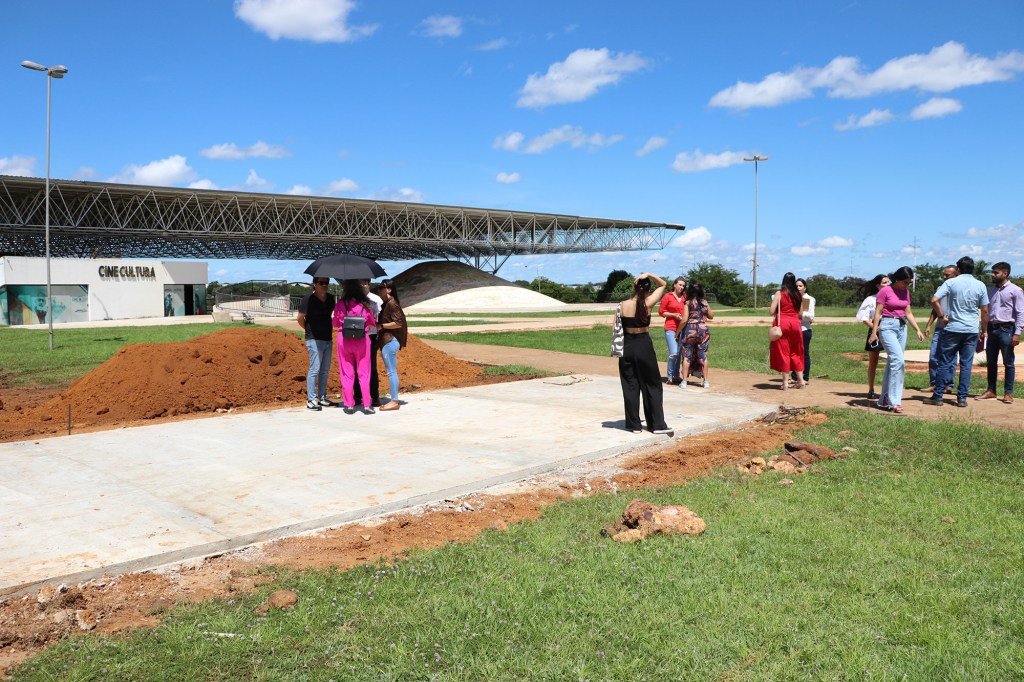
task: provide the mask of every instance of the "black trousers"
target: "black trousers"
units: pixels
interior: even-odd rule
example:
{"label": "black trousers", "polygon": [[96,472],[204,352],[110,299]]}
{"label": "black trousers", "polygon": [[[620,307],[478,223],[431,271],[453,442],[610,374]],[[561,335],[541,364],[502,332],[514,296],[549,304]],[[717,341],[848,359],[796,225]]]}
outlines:
{"label": "black trousers", "polygon": [[[802,334],[804,345],[804,362],[803,379],[808,382],[810,378],[811,358],[810,360],[809,347],[811,342],[813,329],[802,330]],[[794,371],[790,373],[793,380],[797,380],[797,372]]]}
{"label": "black trousers", "polygon": [[[380,349],[377,334],[369,334],[370,342],[370,382],[371,404],[375,406],[379,405],[379,379],[377,369],[377,357]],[[356,404],[360,404],[362,399],[361,394],[361,389],[357,381],[354,387],[354,399]]]}
{"label": "black trousers", "polygon": [[664,418],[661,374],[657,359],[649,333],[635,334],[626,333],[624,337],[624,345],[623,356],[619,358],[619,371],[625,410],[625,429],[630,430],[639,430],[643,429],[639,416],[640,403],[642,399],[648,430],[665,429],[667,425]]}

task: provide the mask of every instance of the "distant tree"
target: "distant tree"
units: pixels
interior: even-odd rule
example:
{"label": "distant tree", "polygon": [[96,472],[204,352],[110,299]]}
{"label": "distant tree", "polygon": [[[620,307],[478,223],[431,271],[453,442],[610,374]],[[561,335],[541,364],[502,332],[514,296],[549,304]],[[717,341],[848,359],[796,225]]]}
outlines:
{"label": "distant tree", "polygon": [[713,293],[720,304],[728,306],[740,305],[750,290],[749,286],[742,281],[738,273],[721,265],[707,262],[700,262],[688,270],[685,276],[688,283],[697,282],[701,284],[706,292]]}
{"label": "distant tree", "polygon": [[633,279],[632,275],[626,271],[622,270],[613,270],[609,274],[605,283],[598,293],[598,301],[603,302],[611,300],[612,295],[621,281]]}

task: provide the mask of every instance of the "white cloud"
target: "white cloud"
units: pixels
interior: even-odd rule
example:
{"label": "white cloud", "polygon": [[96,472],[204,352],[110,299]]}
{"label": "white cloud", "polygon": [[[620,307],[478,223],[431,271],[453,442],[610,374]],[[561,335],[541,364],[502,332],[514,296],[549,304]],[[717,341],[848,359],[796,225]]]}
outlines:
{"label": "white cloud", "polygon": [[25,157],[14,155],[10,157],[0,157],[0,174],[16,176],[33,176],[36,162],[35,157]]}
{"label": "white cloud", "polygon": [[775,72],[756,83],[740,82],[715,94],[709,102],[710,106],[743,109],[754,107],[771,107],[812,96],[815,89],[824,89],[831,97],[854,98],[867,97],[883,93],[914,89],[926,92],[947,92],[966,86],[1009,80],[1024,70],[1024,52],[1013,51],[991,58],[970,54],[962,44],[951,41],[933,49],[927,54],[913,54],[891,60],[875,71],[865,72],[859,60],[853,57],[837,57],[824,67],[797,67],[787,73]]}
{"label": "white cloud", "polygon": [[245,182],[245,187],[249,189],[258,190],[270,190],[274,185],[258,175],[254,169],[250,169]]}
{"label": "white cloud", "polygon": [[75,180],[89,180],[98,177],[97,171],[93,168],[88,166],[82,166],[72,174],[71,178]]}
{"label": "white cloud", "polygon": [[209,179],[200,179],[189,184],[188,187],[192,189],[213,190],[219,189],[219,187]]}
{"label": "white cloud", "polygon": [[226,268],[222,268],[217,270],[214,274],[217,276],[222,276],[228,273],[230,271]]}
{"label": "white cloud", "polygon": [[550,105],[583,101],[596,94],[599,89],[619,82],[624,75],[645,67],[649,62],[638,55],[620,53],[613,55],[607,48],[597,49],[579,49],[571,53],[564,61],[552,64],[545,75],[531,74],[521,90],[517,107],[544,107]]}
{"label": "white cloud", "polygon": [[904,255],[909,255],[911,256],[915,254],[915,252],[919,251],[919,247],[917,248],[911,245],[906,245],[900,248],[900,253]]}
{"label": "white cloud", "polygon": [[854,245],[854,241],[837,235],[828,237],[819,241],[818,246],[826,248],[842,248],[851,247]]}
{"label": "white cloud", "polygon": [[499,172],[496,177],[496,182],[503,184],[513,184],[518,183],[521,179],[521,175],[517,172],[509,173]]}
{"label": "white cloud", "polygon": [[359,190],[360,186],[354,180],[347,178],[342,178],[328,183],[323,190],[326,195],[331,196],[355,192]]}
{"label": "white cloud", "polygon": [[492,51],[502,49],[508,45],[508,40],[505,38],[497,38],[489,41],[478,46],[477,49],[481,51]]}
{"label": "white cloud", "polygon": [[401,188],[397,189],[389,187],[383,187],[379,190],[373,193],[367,198],[379,200],[413,203],[424,203],[425,196],[421,191],[410,188]]}
{"label": "white cloud", "polygon": [[530,154],[539,154],[561,144],[567,144],[573,148],[586,148],[589,152],[618,143],[624,137],[620,134],[607,135],[600,133],[587,134],[580,127],[567,124],[530,139],[524,147],[525,135],[517,130],[498,136],[493,143],[493,148],[508,151],[520,151]]}
{"label": "white cloud", "polygon": [[932,98],[918,106],[911,112],[910,118],[914,120],[920,120],[934,118],[939,118],[958,113],[963,110],[963,105],[959,100],[951,98],[937,98]]}
{"label": "white cloud", "polygon": [[348,25],[348,16],[358,5],[352,0],[235,0],[234,9],[235,15],[255,30],[264,33],[274,40],[282,38],[320,42],[348,42],[370,35],[378,28],[378,24]]}
{"label": "white cloud", "polygon": [[291,156],[291,152],[281,145],[271,145],[261,141],[258,141],[248,147],[239,148],[235,143],[218,144],[200,151],[201,155],[209,159],[232,160],[261,157],[266,158],[281,158]]}
{"label": "white cloud", "polygon": [[507,151],[517,151],[525,139],[525,135],[520,132],[513,131],[500,135],[496,138],[493,144],[493,148]]}
{"label": "white cloud", "polygon": [[966,237],[970,239],[987,238],[1004,238],[1012,236],[1018,228],[1014,226],[1000,225],[996,227],[982,229],[974,227],[969,228],[966,233]]}
{"label": "white cloud", "polygon": [[698,149],[693,152],[679,152],[671,166],[677,172],[699,172],[714,169],[723,168],[742,163],[747,152],[724,152],[717,154],[705,154]]}
{"label": "white cloud", "polygon": [[292,195],[297,195],[312,196],[315,194],[312,188],[306,185],[297,184],[285,191],[285,194]]}
{"label": "white cloud", "polygon": [[872,258],[889,258],[891,254],[888,252],[881,251],[877,251],[870,254]]}
{"label": "white cloud", "polygon": [[452,37],[459,37],[463,31],[461,18],[450,15],[435,15],[424,19],[421,23],[425,35],[429,37],[441,38]]}
{"label": "white cloud", "polygon": [[835,129],[841,131],[872,127],[885,124],[894,120],[895,116],[888,110],[873,109],[859,118],[853,115],[849,116],[845,122],[840,122],[835,124]]}
{"label": "white cloud", "polygon": [[828,254],[829,250],[826,248],[807,245],[799,245],[797,246],[792,246],[790,250],[792,255],[803,257],[815,255],[821,255]]}
{"label": "white cloud", "polygon": [[600,133],[586,134],[581,129],[567,124],[532,139],[526,145],[524,152],[532,154],[541,153],[561,144],[568,144],[573,148],[579,148],[584,147],[591,151],[614,144],[622,140],[623,136],[618,134],[607,136]]}
{"label": "white cloud", "polygon": [[712,244],[713,238],[712,234],[705,226],[700,226],[695,228],[687,229],[673,238],[667,246],[671,247],[684,248],[700,250]]}
{"label": "white cloud", "polygon": [[186,157],[179,155],[174,155],[165,159],[154,161],[142,166],[131,164],[125,167],[120,174],[110,178],[110,182],[141,185],[170,186],[190,181],[194,179],[196,175],[192,168],[188,165]]}
{"label": "white cloud", "polygon": [[639,157],[643,157],[654,151],[663,147],[668,143],[668,139],[663,137],[655,136],[651,136],[645,143],[642,148],[641,148],[635,152],[635,156]]}

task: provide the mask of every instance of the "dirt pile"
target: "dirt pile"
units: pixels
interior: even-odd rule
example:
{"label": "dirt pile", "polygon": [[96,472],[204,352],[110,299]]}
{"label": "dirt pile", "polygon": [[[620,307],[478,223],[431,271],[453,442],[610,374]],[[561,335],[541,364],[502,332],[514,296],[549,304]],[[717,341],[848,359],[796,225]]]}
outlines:
{"label": "dirt pile", "polygon": [[674,535],[682,534],[695,536],[703,533],[707,523],[687,507],[671,505],[659,508],[642,499],[634,499],[629,503],[621,516],[613,526],[605,529],[605,533],[617,542],[624,543],[637,542],[655,534]]}
{"label": "dirt pile", "polygon": [[[303,403],[305,398],[308,353],[301,337],[278,329],[254,327],[229,328],[181,343],[127,344],[115,356],[69,386],[66,390],[33,408],[7,401],[0,410],[0,441],[16,440],[38,435],[67,434],[69,407],[72,433],[155,419],[171,419],[237,409]],[[402,391],[433,390],[482,382],[482,368],[439,352],[410,335],[408,346],[399,353],[399,372]],[[331,396],[341,393],[335,352],[328,387]],[[385,394],[387,382],[383,361],[378,361],[378,371]]]}
{"label": "dirt pile", "polygon": [[846,456],[846,452],[838,453],[825,446],[816,445],[801,441],[786,441],[783,445],[784,449],[782,453],[772,455],[767,458],[755,457],[744,459],[736,465],[741,472],[757,475],[769,470],[789,474],[793,473],[800,474],[805,473],[811,465],[820,461],[842,458]]}

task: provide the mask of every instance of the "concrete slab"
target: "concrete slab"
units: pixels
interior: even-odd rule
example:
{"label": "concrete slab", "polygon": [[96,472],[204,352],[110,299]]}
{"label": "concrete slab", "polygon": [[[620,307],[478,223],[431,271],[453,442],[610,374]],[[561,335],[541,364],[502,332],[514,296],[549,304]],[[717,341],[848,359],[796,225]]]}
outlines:
{"label": "concrete slab", "polygon": [[[0,445],[0,525],[5,531],[0,549],[0,595],[46,581],[75,582],[110,573],[141,570],[235,549],[257,542],[328,527],[408,507],[459,496],[568,465],[608,457],[668,438],[623,431],[620,384],[615,377],[591,375],[540,379],[412,395],[399,412],[346,415],[340,408],[314,412],[298,407]],[[679,438],[693,432],[726,428],[760,417],[772,409],[764,404],[696,389],[665,392],[666,417]]]}

